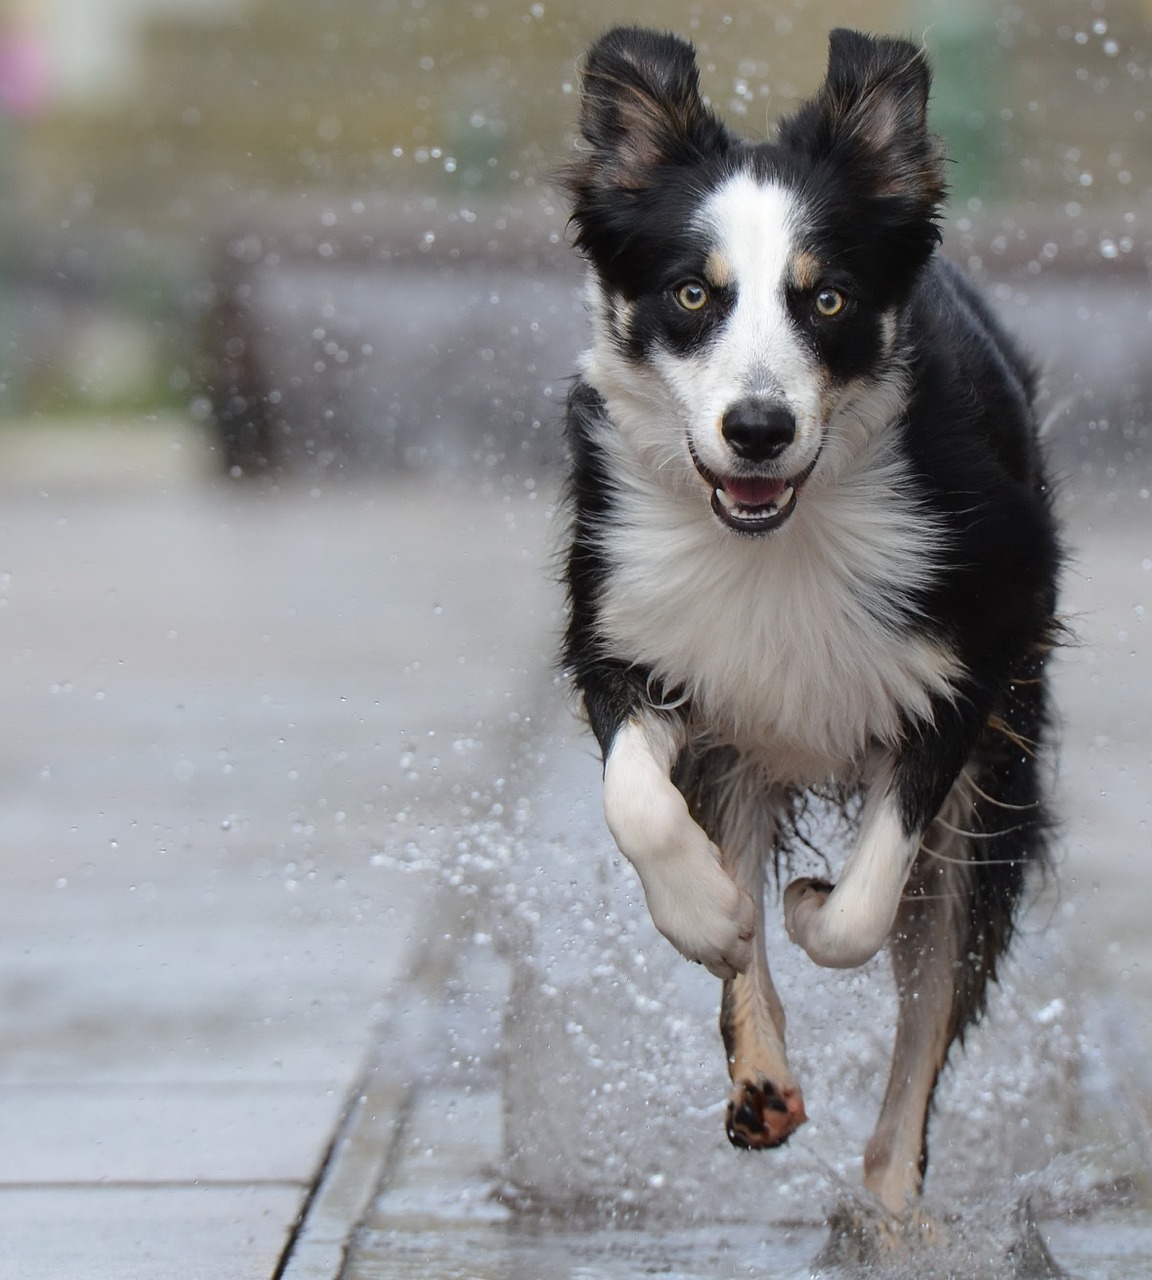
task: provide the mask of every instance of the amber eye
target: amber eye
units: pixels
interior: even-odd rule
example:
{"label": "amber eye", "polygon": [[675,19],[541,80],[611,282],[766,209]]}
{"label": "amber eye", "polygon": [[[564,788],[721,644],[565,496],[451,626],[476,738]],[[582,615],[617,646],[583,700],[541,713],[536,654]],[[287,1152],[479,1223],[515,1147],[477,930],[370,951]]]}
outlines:
{"label": "amber eye", "polygon": [[843,311],[846,304],[845,298],[838,290],[831,288],[824,288],[817,295],[815,301],[815,307],[819,315],[825,318],[832,318],[838,315]]}
{"label": "amber eye", "polygon": [[708,293],[705,287],[697,281],[687,281],[676,290],[676,300],[683,309],[692,312],[701,310],[708,303]]}

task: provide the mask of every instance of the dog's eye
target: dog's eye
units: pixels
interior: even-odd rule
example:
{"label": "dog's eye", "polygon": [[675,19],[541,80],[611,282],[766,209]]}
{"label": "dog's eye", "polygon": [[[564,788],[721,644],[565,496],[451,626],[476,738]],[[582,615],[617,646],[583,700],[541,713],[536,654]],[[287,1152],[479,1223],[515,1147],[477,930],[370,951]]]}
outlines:
{"label": "dog's eye", "polygon": [[687,281],[677,289],[675,296],[678,303],[683,309],[692,312],[701,310],[708,303],[708,293],[705,287],[697,281]]}
{"label": "dog's eye", "polygon": [[845,296],[837,290],[832,288],[824,288],[815,297],[815,307],[819,315],[825,318],[832,318],[842,313],[846,304]]}

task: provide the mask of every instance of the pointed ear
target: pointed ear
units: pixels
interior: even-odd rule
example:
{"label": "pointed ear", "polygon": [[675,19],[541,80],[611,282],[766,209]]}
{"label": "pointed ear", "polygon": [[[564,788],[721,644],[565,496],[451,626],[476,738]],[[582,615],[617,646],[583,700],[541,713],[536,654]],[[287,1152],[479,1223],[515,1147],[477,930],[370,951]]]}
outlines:
{"label": "pointed ear", "polygon": [[926,216],[933,217],[944,197],[943,152],[939,142],[928,132],[927,111],[932,72],[922,49],[904,39],[871,37],[845,28],[831,32],[829,62],[825,81],[814,100],[781,129],[781,139],[803,147],[815,156],[857,166],[874,196],[901,198]]}
{"label": "pointed ear", "polygon": [[654,170],[663,165],[691,162],[726,138],[726,131],[701,100],[694,48],[675,36],[635,27],[609,30],[589,49],[583,71],[579,130],[591,150],[570,174],[569,185],[576,193],[590,185],[643,189]]}

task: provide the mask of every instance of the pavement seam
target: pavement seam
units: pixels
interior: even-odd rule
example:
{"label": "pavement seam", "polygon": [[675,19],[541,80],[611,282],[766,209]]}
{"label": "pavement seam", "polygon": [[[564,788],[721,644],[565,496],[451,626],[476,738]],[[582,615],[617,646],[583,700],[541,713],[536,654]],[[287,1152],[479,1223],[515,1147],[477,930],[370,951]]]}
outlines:
{"label": "pavement seam", "polygon": [[[348,1268],[354,1263],[357,1240],[401,1163],[403,1140],[419,1097],[421,1073],[410,1064],[422,1062],[424,1079],[430,1074],[430,1062],[439,1058],[434,1048],[436,1030],[441,1025],[447,984],[458,967],[458,942],[454,939],[466,909],[455,890],[443,882],[434,882],[432,900],[425,918],[425,944],[413,947],[399,990],[403,993],[373,1037],[374,1057],[348,1095],[337,1128],[271,1280],[348,1280]],[[511,729],[494,753],[513,773],[531,741],[527,728],[546,714],[555,714],[551,679],[532,688],[527,697],[531,713]],[[405,1045],[398,1070],[396,1044]]]}
{"label": "pavement seam", "polygon": [[373,1207],[395,1176],[402,1158],[403,1141],[409,1129],[418,1093],[417,1085],[413,1082],[405,1091],[399,1105],[396,1109],[391,1139],[384,1147],[377,1175],[360,1207],[355,1220],[342,1246],[339,1270],[331,1280],[347,1280],[349,1267],[353,1260],[357,1242],[372,1213]]}
{"label": "pavement seam", "polygon": [[362,1074],[356,1081],[345,1102],[332,1138],[326,1149],[318,1170],[308,1189],[272,1276],[272,1280],[285,1280],[291,1273],[293,1259],[296,1255],[313,1209],[332,1171],[334,1164],[339,1160],[341,1147],[349,1128],[354,1122],[357,1110],[364,1097],[365,1078]]}
{"label": "pavement seam", "polygon": [[280,1178],[189,1178],[185,1179],[171,1178],[162,1179],[132,1178],[126,1179],[75,1179],[18,1181],[8,1180],[0,1181],[0,1192],[25,1191],[51,1192],[62,1191],[89,1191],[220,1190],[224,1189],[243,1190],[251,1188],[267,1189],[304,1190],[309,1184],[302,1179]]}
{"label": "pavement seam", "polygon": [[354,1242],[399,1162],[401,1146],[418,1090],[415,1070],[397,1070],[395,1045],[404,1044],[404,1062],[422,1061],[438,1021],[443,987],[452,964],[426,953],[417,957],[401,987],[406,994],[373,1037],[373,1058],[350,1091],[334,1135],[287,1242],[271,1280],[343,1280]]}

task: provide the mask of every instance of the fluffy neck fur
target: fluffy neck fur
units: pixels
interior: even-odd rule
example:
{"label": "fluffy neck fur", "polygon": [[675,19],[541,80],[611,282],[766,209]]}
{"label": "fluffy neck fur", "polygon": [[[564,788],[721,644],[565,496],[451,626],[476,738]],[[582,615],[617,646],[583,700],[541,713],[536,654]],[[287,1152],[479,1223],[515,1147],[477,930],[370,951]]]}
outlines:
{"label": "fluffy neck fur", "polygon": [[[895,744],[905,718],[928,718],[932,695],[948,694],[959,669],[946,644],[909,625],[916,616],[916,598],[934,573],[939,536],[930,514],[917,502],[891,419],[901,393],[893,382],[844,406],[829,425],[826,451],[787,528],[768,538],[741,538],[719,527],[691,470],[670,461],[654,471],[645,456],[643,422],[660,408],[634,395],[621,401],[603,386],[609,413],[598,425],[596,444],[609,460],[614,510],[599,532],[608,570],[600,599],[599,630],[613,650],[649,667],[665,689],[689,696],[699,731],[709,738],[765,748],[765,766],[777,781],[810,784],[840,778],[862,765],[872,743]],[[653,424],[649,438],[668,437]]]}

